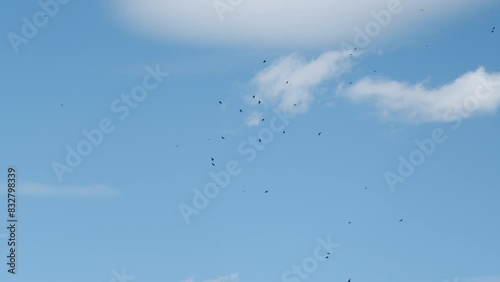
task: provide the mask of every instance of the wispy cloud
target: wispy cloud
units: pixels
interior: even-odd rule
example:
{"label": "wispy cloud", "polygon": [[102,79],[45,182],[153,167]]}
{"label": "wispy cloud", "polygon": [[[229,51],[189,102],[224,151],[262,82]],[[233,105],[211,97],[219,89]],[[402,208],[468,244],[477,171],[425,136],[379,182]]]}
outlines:
{"label": "wispy cloud", "polygon": [[[219,276],[215,278],[203,280],[200,281],[203,282],[238,282],[239,280],[239,274],[237,273],[233,273],[228,275],[223,276]],[[183,281],[184,282],[195,282],[197,281],[193,278],[189,278]]]}
{"label": "wispy cloud", "polygon": [[451,121],[455,115],[459,115],[464,118],[483,113],[493,113],[500,105],[500,73],[489,73],[481,66],[477,70],[465,73],[454,81],[436,88],[427,87],[424,82],[414,84],[389,80],[377,80],[370,78],[365,78],[354,84],[347,87],[342,86],[338,87],[338,93],[355,102],[367,102],[375,104],[381,116],[386,119],[413,122]]}
{"label": "wispy cloud", "polygon": [[32,182],[24,182],[19,184],[19,192],[23,194],[28,196],[41,197],[84,197],[88,198],[95,197],[114,197],[119,195],[120,193],[117,189],[104,185],[75,186],[64,186],[48,185],[40,184]]}
{"label": "wispy cloud", "polygon": [[247,117],[246,122],[245,120],[246,125],[251,126],[256,126],[260,124],[262,117],[262,113],[255,111],[254,111]]}
{"label": "wispy cloud", "polygon": [[475,277],[469,278],[459,279],[459,282],[500,282],[500,276],[483,276],[481,277]]}
{"label": "wispy cloud", "polygon": [[265,103],[276,107],[281,111],[287,113],[303,113],[307,111],[314,100],[317,87],[323,83],[350,70],[352,58],[360,55],[360,53],[351,54],[347,51],[328,51],[309,61],[295,53],[289,55],[279,59],[257,74],[252,81],[256,86],[257,90],[257,96]]}

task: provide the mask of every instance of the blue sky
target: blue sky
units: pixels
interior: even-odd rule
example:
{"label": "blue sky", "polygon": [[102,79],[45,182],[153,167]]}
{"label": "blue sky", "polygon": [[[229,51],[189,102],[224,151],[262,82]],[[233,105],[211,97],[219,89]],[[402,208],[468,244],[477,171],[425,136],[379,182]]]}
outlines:
{"label": "blue sky", "polygon": [[[498,227],[500,184],[499,116],[500,94],[500,40],[499,21],[500,5],[494,1],[354,1],[349,5],[336,1],[185,1],[48,1],[2,4],[2,95],[0,160],[2,183],[7,183],[7,167],[17,168],[17,274],[8,274],[6,229],[0,234],[1,280],[6,281],[172,281],[176,282],[317,281],[431,281],[500,282],[500,231]],[[4,184],[1,219],[7,226],[7,202]],[[44,24],[31,33],[22,18]],[[210,174],[227,175],[227,182],[216,184]],[[68,148],[82,158],[67,160]],[[91,132],[90,140],[81,131]],[[51,11],[43,11],[44,2]]]}

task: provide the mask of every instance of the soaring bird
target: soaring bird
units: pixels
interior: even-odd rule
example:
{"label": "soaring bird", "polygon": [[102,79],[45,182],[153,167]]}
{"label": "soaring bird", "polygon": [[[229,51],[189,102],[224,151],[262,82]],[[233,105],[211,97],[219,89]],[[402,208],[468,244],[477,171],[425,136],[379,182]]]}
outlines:
{"label": "soaring bird", "polygon": [[263,60],[263,63],[266,63],[266,60]]}
{"label": "soaring bird", "polygon": [[216,166],[215,165],[212,161],[212,166]]}
{"label": "soaring bird", "polygon": [[296,106],[296,104],[292,105],[295,106]]}
{"label": "soaring bird", "polygon": [[285,134],[285,131],[283,131],[283,134]]}
{"label": "soaring bird", "polygon": [[262,101],[258,100],[258,104],[262,103],[260,102]]}
{"label": "soaring bird", "polygon": [[318,135],[319,137],[321,134],[321,132],[319,132]]}
{"label": "soaring bird", "polygon": [[214,158],[212,156],[211,159],[212,163],[214,160]]}
{"label": "soaring bird", "polygon": [[255,98],[255,95],[251,96],[254,98]]}
{"label": "soaring bird", "polygon": [[286,84],[288,84],[288,81],[286,81]]}
{"label": "soaring bird", "polygon": [[225,140],[225,139],[222,135],[221,138]]}
{"label": "soaring bird", "polygon": [[261,121],[263,122],[265,120],[264,117]]}
{"label": "soaring bird", "polygon": [[241,108],[239,111],[242,112]]}
{"label": "soaring bird", "polygon": [[351,221],[349,221],[348,224],[351,224]]}
{"label": "soaring bird", "polygon": [[268,193],[268,190],[267,190],[263,193]]}
{"label": "soaring bird", "polygon": [[261,141],[260,137],[259,139],[258,139],[260,143]]}
{"label": "soaring bird", "polygon": [[403,222],[403,219],[400,219],[399,222]]}
{"label": "soaring bird", "polygon": [[222,104],[221,100],[220,102],[219,100],[219,104]]}

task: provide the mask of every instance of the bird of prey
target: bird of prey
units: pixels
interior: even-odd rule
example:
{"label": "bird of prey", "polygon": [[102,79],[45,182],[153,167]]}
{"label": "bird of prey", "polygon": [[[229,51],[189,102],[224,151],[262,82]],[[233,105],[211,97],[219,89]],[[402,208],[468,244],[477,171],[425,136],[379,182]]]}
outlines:
{"label": "bird of prey", "polygon": [[225,139],[222,135],[221,138],[225,140]]}
{"label": "bird of prey", "polygon": [[219,104],[222,104],[221,100],[220,102],[219,100]]}

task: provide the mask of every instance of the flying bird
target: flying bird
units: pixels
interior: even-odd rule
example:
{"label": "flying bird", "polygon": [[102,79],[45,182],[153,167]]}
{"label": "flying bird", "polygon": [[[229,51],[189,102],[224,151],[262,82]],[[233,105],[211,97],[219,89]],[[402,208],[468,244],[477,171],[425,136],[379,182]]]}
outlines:
{"label": "flying bird", "polygon": [[268,190],[267,190],[263,193],[268,193]]}
{"label": "flying bird", "polygon": [[251,96],[254,98],[255,98],[255,95]]}
{"label": "flying bird", "polygon": [[212,163],[214,160],[214,158],[212,156],[211,159]]}
{"label": "flying bird", "polygon": [[242,112],[241,108],[239,111]]}
{"label": "flying bird", "polygon": [[216,166],[215,165],[212,161],[212,166]]}
{"label": "flying bird", "polygon": [[288,81],[286,81],[286,84],[288,84]]}
{"label": "flying bird", "polygon": [[285,131],[283,131],[283,134],[285,134]]}
{"label": "flying bird", "polygon": [[225,140],[225,139],[222,135],[221,138]]}
{"label": "flying bird", "polygon": [[263,122],[264,120],[265,119],[260,120]]}
{"label": "flying bird", "polygon": [[259,100],[258,103],[259,104],[262,102]]}
{"label": "flying bird", "polygon": [[260,137],[259,139],[258,139],[260,143],[261,141]]}
{"label": "flying bird", "polygon": [[219,104],[222,104],[221,100],[220,102],[219,100]]}
{"label": "flying bird", "polygon": [[349,221],[348,224],[351,224],[351,221]]}
{"label": "flying bird", "polygon": [[319,137],[321,134],[321,132],[319,132],[318,135]]}
{"label": "flying bird", "polygon": [[60,106],[65,106],[62,104],[60,104]]}
{"label": "flying bird", "polygon": [[399,222],[403,222],[403,219],[400,219]]}
{"label": "flying bird", "polygon": [[292,105],[295,106],[296,106],[296,104]]}
{"label": "flying bird", "polygon": [[263,63],[266,63],[266,60],[263,60]]}

